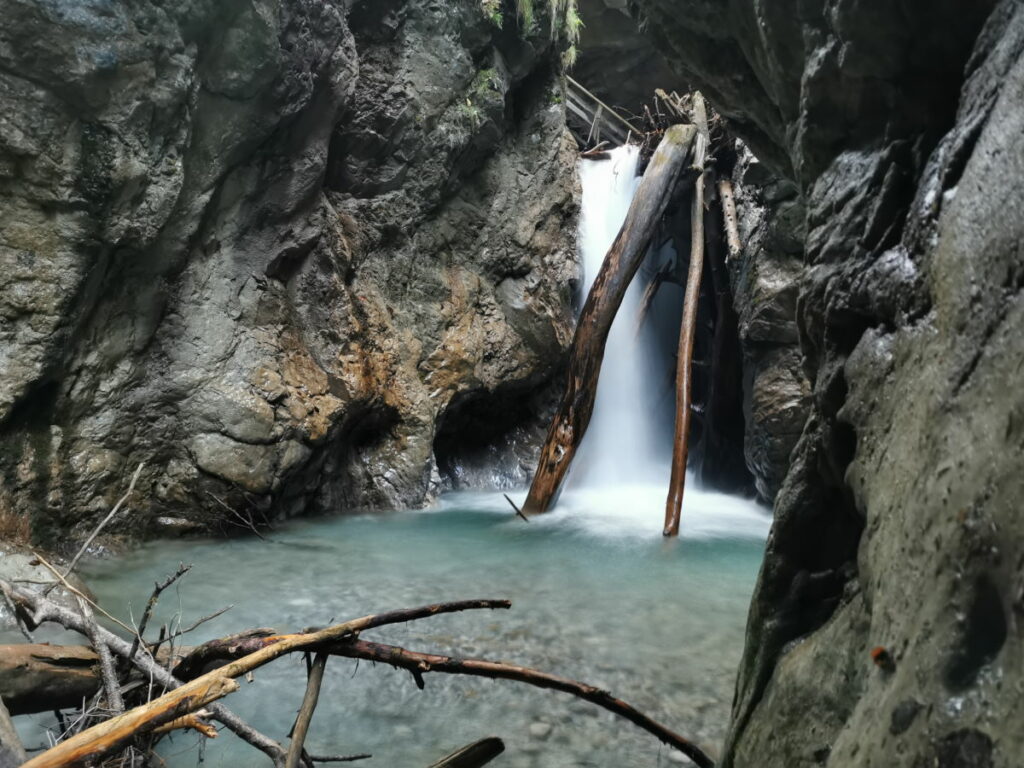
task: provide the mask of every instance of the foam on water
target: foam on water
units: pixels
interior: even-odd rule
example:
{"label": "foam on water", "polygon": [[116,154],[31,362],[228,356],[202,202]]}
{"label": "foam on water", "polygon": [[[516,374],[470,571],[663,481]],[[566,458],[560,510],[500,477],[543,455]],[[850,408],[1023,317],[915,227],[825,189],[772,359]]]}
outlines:
{"label": "foam on water", "polygon": [[[587,432],[566,482],[567,489],[644,481],[657,482],[664,471],[657,460],[649,399],[646,395],[647,368],[645,350],[636,338],[636,319],[642,288],[636,280],[628,290],[609,333],[598,385],[594,411]],[[580,253],[584,274],[584,291],[588,292],[624,221],[639,181],[636,173],[639,160],[639,149],[627,145],[610,151],[610,160],[581,160],[580,167],[582,194],[579,236]]]}
{"label": "foam on water", "polygon": [[[530,519],[530,524],[539,531],[557,529],[608,538],[633,538],[652,539],[660,536],[663,522],[666,486],[662,484],[640,483],[582,487],[566,491],[551,512]],[[685,518],[679,535],[687,540],[730,539],[763,540],[767,535],[771,522],[770,512],[765,507],[749,500],[696,487],[689,487],[686,492]],[[501,493],[466,491],[444,495],[433,511],[471,510],[509,516],[509,525],[526,525],[519,518],[515,517],[508,502]],[[525,500],[525,492],[509,495],[518,506]]]}

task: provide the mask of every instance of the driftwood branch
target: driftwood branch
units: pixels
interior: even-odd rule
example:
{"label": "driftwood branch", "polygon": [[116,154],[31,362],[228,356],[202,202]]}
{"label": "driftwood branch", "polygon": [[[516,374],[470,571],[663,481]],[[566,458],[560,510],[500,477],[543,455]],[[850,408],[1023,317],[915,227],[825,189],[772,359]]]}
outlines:
{"label": "driftwood branch", "polygon": [[[31,761],[28,768],[52,768],[100,758],[126,745],[139,735],[173,727],[196,727],[203,724],[185,717],[206,705],[213,717],[271,757],[276,766],[286,766],[287,755],[280,744],[253,730],[214,701],[236,689],[235,679],[288,653],[302,651],[317,653],[293,735],[291,749],[292,761],[326,761],[306,755],[301,748],[317,701],[327,654],[385,663],[409,671],[421,688],[425,673],[436,672],[512,680],[577,696],[626,719],[692,758],[702,768],[712,766],[711,760],[696,745],[607,692],[590,685],[526,667],[484,660],[458,659],[442,655],[421,653],[359,639],[360,631],[462,610],[508,608],[511,603],[503,600],[473,600],[432,605],[371,615],[318,630],[295,634],[275,634],[270,630],[254,630],[207,643],[188,652],[175,671],[180,674],[194,673],[208,664],[224,662],[222,666],[183,683],[147,655],[139,655],[130,661],[170,691],[148,703],[69,738]],[[76,631],[84,631],[86,620],[45,598],[1,581],[0,586],[16,603],[32,608],[42,620],[57,621]],[[102,629],[100,639],[117,654],[127,658],[132,644]]]}
{"label": "driftwood branch", "polygon": [[95,528],[87,538],[69,564],[63,575],[65,578],[71,574],[82,556],[87,552],[92,543],[103,529],[110,523],[130,497],[134,490],[145,463],[140,463],[131,479],[127,490],[107,515]]}
{"label": "driftwood branch", "polygon": [[304,744],[312,718],[317,705],[328,656],[325,652],[318,652],[310,668],[305,694],[292,731],[291,740],[286,760],[286,768],[299,768],[302,757]]}
{"label": "driftwood branch", "polygon": [[526,667],[483,660],[461,659],[440,655],[415,652],[403,648],[360,640],[332,645],[330,650],[333,654],[373,661],[408,670],[416,677],[432,672],[517,681],[541,688],[561,691],[590,702],[631,722],[654,736],[664,743],[682,752],[702,768],[712,768],[714,763],[698,746],[605,691],[587,684]]}
{"label": "driftwood branch", "polygon": [[[133,738],[213,702],[235,689],[234,679],[288,653],[311,649],[352,637],[367,629],[425,618],[442,613],[479,609],[510,608],[508,600],[470,600],[431,605],[371,615],[313,632],[272,636],[262,640],[262,647],[244,657],[183,684],[156,663],[139,656],[129,659],[130,643],[99,627],[95,641],[131,661],[171,690],[150,702],[81,732],[57,745],[28,763],[28,768],[54,768],[101,757],[122,747]],[[49,620],[88,635],[88,622],[82,617],[54,603],[43,596],[0,580],[0,587],[14,602],[33,609],[37,623]],[[213,716],[245,740],[271,756],[276,765],[284,765],[285,753],[279,744],[255,731],[230,712],[216,704],[209,706]]]}
{"label": "driftwood branch", "polygon": [[693,110],[698,133],[695,144],[694,164],[700,174],[696,180],[691,213],[691,251],[677,355],[676,386],[677,390],[675,428],[670,484],[666,505],[664,536],[678,536],[684,491],[691,417],[692,389],[692,362],[697,316],[698,304],[704,257],[704,194],[705,176],[704,169],[709,140],[706,109],[702,95],[696,91],[693,95]]}
{"label": "driftwood branch", "polygon": [[136,632],[129,658],[133,656],[142,641],[150,619],[161,594],[190,570],[192,566],[180,563],[177,570],[163,581],[155,583],[153,592],[148,600]]}
{"label": "driftwood branch", "polygon": [[554,501],[577,448],[586,432],[593,410],[599,373],[610,328],[628,287],[645,255],[657,225],[664,213],[696,133],[693,126],[675,125],[668,129],[652,158],[634,197],[621,230],[606,257],[589,293],[578,323],[571,348],[565,389],[542,448],[537,468],[523,510],[527,515],[545,512]]}
{"label": "driftwood branch", "polygon": [[[697,749],[691,742],[606,692],[586,684],[526,667],[483,660],[458,659],[436,654],[418,653],[391,645],[344,639],[323,645],[320,649],[321,653],[385,663],[411,672],[420,688],[424,685],[423,676],[429,672],[436,672],[513,680],[578,696],[623,717],[651,733],[664,742],[688,754],[687,750]],[[268,634],[266,630],[256,630],[213,641],[192,651],[198,657],[210,661],[244,660],[266,643],[293,636]],[[305,737],[305,731],[300,732],[299,723],[312,716],[315,700],[310,700],[310,686],[318,692],[323,677],[316,679],[312,674],[293,736],[293,745]],[[64,650],[77,656],[86,654],[88,650],[80,647]],[[226,669],[222,668],[204,676],[208,678]],[[190,723],[183,721],[178,727],[186,727]],[[212,707],[212,717],[219,718]],[[215,654],[210,654],[209,649],[217,649]],[[314,762],[321,762],[319,758],[311,757]]]}
{"label": "driftwood branch", "polygon": [[[36,625],[46,621],[52,621],[86,636],[90,633],[88,622],[78,614],[49,600],[45,595],[17,587],[0,579],[0,588],[17,607],[30,611]],[[146,655],[130,656],[131,644],[100,626],[96,634],[100,641],[115,654],[130,661],[132,665],[165,688],[173,689],[181,685],[166,668]],[[283,766],[285,753],[280,744],[257,731],[220,704],[215,704],[210,707],[213,717],[246,742],[268,755],[277,766]]]}

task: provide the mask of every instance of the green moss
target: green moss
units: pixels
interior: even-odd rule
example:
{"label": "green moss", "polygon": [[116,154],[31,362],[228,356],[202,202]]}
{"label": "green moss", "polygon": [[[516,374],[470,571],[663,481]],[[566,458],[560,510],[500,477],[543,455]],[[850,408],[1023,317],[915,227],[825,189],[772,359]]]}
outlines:
{"label": "green moss", "polygon": [[490,22],[499,29],[503,28],[504,20],[504,16],[502,12],[502,0],[481,0],[482,7]]}
{"label": "green moss", "polygon": [[476,131],[483,121],[483,111],[477,106],[467,97],[465,103],[459,105],[459,111],[462,118],[468,125],[471,131]]}
{"label": "green moss", "polygon": [[[568,42],[570,48],[574,49],[579,40],[580,31],[583,27],[583,23],[578,11],[577,0],[547,0],[553,39],[562,39]],[[517,12],[525,31],[530,31],[534,25],[536,14],[535,0],[516,0]]]}
{"label": "green moss", "polygon": [[501,87],[501,80],[496,69],[492,68],[481,69],[474,78],[467,92],[467,98],[480,101],[489,98],[492,93],[500,93]]}

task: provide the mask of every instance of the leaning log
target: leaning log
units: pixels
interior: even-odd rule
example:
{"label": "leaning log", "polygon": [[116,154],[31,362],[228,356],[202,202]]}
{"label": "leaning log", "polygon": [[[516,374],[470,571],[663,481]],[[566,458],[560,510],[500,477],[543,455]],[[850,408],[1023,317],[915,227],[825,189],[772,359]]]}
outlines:
{"label": "leaning log", "polygon": [[628,287],[645,255],[655,229],[663,214],[694,139],[696,129],[689,125],[674,125],[667,130],[651,160],[638,188],[621,229],[606,257],[589,293],[578,323],[571,348],[565,389],[541,451],[537,469],[523,510],[528,514],[544,513],[553,503],[576,450],[583,438],[592,415],[600,369],[610,328]]}
{"label": "leaning log", "polygon": [[691,417],[692,391],[692,363],[697,314],[704,259],[704,167],[709,138],[706,110],[702,95],[695,91],[693,112],[698,133],[695,144],[694,165],[700,172],[695,184],[691,213],[691,248],[677,356],[676,385],[677,392],[674,442],[669,492],[667,498],[663,535],[678,536],[684,491]]}

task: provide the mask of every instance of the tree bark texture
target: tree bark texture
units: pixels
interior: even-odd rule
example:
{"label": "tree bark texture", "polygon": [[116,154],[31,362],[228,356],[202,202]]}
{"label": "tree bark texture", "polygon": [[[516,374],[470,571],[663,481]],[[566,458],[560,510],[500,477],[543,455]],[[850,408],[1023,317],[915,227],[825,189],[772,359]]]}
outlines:
{"label": "tree bark texture", "polygon": [[685,484],[685,478],[691,420],[692,390],[692,360],[704,256],[704,190],[705,180],[704,167],[709,140],[706,110],[703,98],[699,92],[694,92],[694,117],[698,128],[695,142],[694,165],[701,172],[695,183],[691,214],[691,250],[678,348],[676,378],[676,415],[670,485],[667,499],[663,535],[668,536],[678,535]]}

